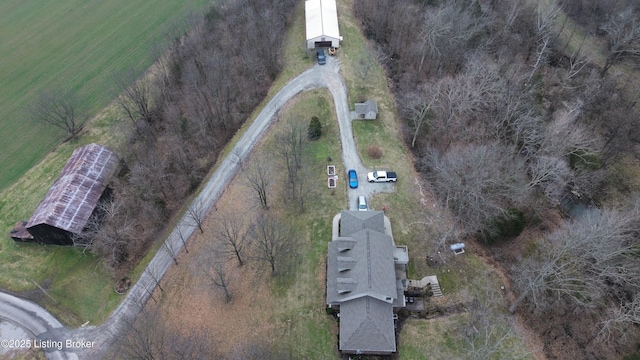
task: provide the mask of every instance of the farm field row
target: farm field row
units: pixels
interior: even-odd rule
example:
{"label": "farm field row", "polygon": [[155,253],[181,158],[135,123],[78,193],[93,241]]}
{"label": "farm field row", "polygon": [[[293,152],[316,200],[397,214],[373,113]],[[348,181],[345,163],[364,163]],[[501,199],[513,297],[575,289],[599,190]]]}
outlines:
{"label": "farm field row", "polygon": [[49,125],[38,123],[29,118],[28,109],[42,91],[55,89],[70,90],[77,94],[82,102],[81,110],[89,114],[94,113],[110,102],[116,94],[116,82],[119,76],[129,69],[143,70],[151,66],[157,52],[169,39],[168,34],[185,28],[184,21],[189,13],[203,8],[211,0],[167,1],[115,0],[107,1],[62,0],[58,1],[30,1],[9,0],[0,2],[0,94],[0,163],[2,167],[0,174],[0,190],[4,189],[17,180],[58,144],[65,135],[62,131]]}
{"label": "farm field row", "polygon": [[[82,109],[90,114],[97,113],[117,95],[115,83],[118,75],[131,68],[146,70],[155,59],[154,52],[168,39],[167,34],[181,28],[186,29],[184,20],[193,11],[204,8],[211,0],[190,0],[185,2],[159,1],[154,2],[113,0],[108,2],[90,2],[75,0],[64,0],[53,2],[7,1],[0,2],[0,134],[0,230],[3,236],[0,242],[0,260],[3,265],[0,287],[38,300],[65,323],[75,326],[88,320],[94,323],[101,321],[112,311],[120,299],[113,294],[111,275],[95,257],[72,248],[64,247],[15,244],[7,234],[16,221],[28,219],[63,167],[74,148],[90,142],[97,142],[111,146],[114,140],[113,125],[117,121],[118,113],[109,107],[89,124],[79,140],[59,145],[64,135],[53,127],[32,122],[27,117],[29,103],[43,90],[52,87],[71,89],[83,99]],[[34,283],[45,286],[51,298],[38,291]],[[96,299],[100,299],[101,308],[95,308]]]}

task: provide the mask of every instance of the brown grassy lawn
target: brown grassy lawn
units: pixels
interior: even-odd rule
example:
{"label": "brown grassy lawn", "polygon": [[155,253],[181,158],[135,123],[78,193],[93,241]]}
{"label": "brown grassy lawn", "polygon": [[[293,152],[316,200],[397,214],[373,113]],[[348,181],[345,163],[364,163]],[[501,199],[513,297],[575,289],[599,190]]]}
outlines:
{"label": "brown grassy lawn", "polygon": [[[234,279],[230,286],[233,298],[228,304],[219,290],[210,286],[198,268],[199,258],[209,242],[215,242],[216,217],[218,213],[229,212],[241,214],[247,219],[253,218],[260,210],[251,192],[246,186],[241,173],[236,176],[208,217],[202,234],[196,234],[189,242],[189,253],[183,253],[179,260],[180,265],[172,267],[162,280],[164,291],[156,290],[156,297],[161,298],[161,308],[169,323],[176,328],[201,329],[213,334],[219,350],[228,355],[234,348],[258,342],[264,342],[292,352],[295,358],[336,358],[335,337],[337,333],[336,323],[324,312],[324,297],[326,244],[330,239],[330,226],[332,218],[344,206],[346,195],[346,184],[331,192],[326,186],[326,157],[341,158],[337,124],[333,115],[330,96],[324,89],[299,95],[282,114],[284,119],[294,116],[307,124],[311,114],[319,115],[323,124],[323,134],[320,140],[310,143],[305,155],[312,164],[313,181],[305,213],[299,214],[281,200],[282,179],[279,175],[275,188],[271,191],[272,205],[268,211],[293,224],[301,233],[301,244],[297,258],[291,271],[272,279],[268,270],[254,262],[239,268],[234,262],[227,263]],[[273,135],[285,122],[274,123],[254,153],[271,153],[270,145]]]}

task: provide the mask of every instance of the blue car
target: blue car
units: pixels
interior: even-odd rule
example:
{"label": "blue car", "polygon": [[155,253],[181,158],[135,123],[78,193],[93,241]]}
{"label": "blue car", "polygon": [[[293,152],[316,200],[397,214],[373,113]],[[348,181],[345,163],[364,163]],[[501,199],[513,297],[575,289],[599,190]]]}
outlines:
{"label": "blue car", "polygon": [[356,171],[353,169],[351,169],[348,171],[349,183],[350,188],[354,189],[358,187],[358,181]]}

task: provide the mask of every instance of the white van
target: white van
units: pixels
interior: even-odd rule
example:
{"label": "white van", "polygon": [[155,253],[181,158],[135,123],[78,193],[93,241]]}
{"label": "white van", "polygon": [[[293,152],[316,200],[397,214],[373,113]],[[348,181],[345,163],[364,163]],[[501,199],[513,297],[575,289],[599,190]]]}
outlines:
{"label": "white van", "polygon": [[367,211],[368,209],[366,198],[365,196],[359,196],[358,199],[358,210],[361,211]]}

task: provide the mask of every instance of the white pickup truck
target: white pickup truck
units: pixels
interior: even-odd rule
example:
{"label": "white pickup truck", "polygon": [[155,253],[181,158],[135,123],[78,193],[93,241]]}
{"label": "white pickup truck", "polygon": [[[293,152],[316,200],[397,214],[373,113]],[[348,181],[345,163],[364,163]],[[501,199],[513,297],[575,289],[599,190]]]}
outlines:
{"label": "white pickup truck", "polygon": [[377,182],[396,182],[397,180],[397,176],[395,172],[379,171],[375,171],[373,172],[369,172],[367,176],[368,182],[372,183]]}

